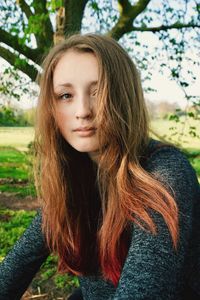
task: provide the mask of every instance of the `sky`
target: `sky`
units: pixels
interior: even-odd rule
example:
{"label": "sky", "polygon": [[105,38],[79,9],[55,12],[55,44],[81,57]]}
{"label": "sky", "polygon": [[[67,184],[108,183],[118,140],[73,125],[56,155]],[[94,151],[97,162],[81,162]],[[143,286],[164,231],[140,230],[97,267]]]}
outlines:
{"label": "sky", "polygon": [[[157,89],[157,92],[151,92],[145,93],[145,97],[151,101],[155,103],[160,103],[158,102],[166,101],[172,103],[177,102],[182,109],[184,109],[187,105],[187,101],[185,97],[184,93],[180,87],[175,81],[176,80],[170,80],[166,75],[162,75],[155,71],[150,82],[150,84],[153,89]],[[200,72],[198,75],[197,73],[197,78],[194,84],[191,84],[187,89],[188,94],[192,94],[194,96],[198,96],[200,99]]]}

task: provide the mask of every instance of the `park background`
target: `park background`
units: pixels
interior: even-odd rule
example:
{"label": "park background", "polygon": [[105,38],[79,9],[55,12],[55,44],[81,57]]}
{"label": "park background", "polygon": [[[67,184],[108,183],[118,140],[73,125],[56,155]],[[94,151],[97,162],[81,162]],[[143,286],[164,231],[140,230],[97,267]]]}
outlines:
{"label": "park background", "polygon": [[[129,53],[140,71],[146,100],[151,120],[151,134],[154,138],[175,143],[186,155],[195,169],[200,183],[200,75],[199,71],[200,29],[200,2],[194,0],[168,1],[144,0],[130,1],[126,0],[78,1],[47,0],[43,1],[29,0],[1,0],[0,5],[0,246],[0,262],[31,221],[35,214],[38,207],[33,179],[33,149],[35,110],[39,89],[35,82],[36,74],[41,71],[39,64],[52,45],[58,43],[68,35],[74,32],[99,32],[113,37],[120,42]],[[32,282],[22,299],[64,299],[78,283],[76,277],[57,274],[56,269],[56,257],[50,256]]]}

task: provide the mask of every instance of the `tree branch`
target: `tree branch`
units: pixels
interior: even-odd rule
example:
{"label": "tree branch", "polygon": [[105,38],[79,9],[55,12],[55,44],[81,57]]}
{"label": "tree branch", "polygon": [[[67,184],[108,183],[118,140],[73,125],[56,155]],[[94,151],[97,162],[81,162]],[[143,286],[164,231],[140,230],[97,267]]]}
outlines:
{"label": "tree branch", "polygon": [[145,10],[145,9],[151,0],[139,0],[133,5],[127,0],[118,0],[119,7],[120,5],[121,7],[121,15],[128,16],[134,19]]}
{"label": "tree branch", "polygon": [[18,3],[22,11],[23,12],[24,12],[28,20],[31,16],[32,16],[34,15],[30,8],[30,6],[23,0],[19,0]]}
{"label": "tree branch", "polygon": [[130,31],[148,32],[157,32],[167,30],[174,29],[191,28],[200,28],[200,25],[191,23],[186,24],[177,22],[178,23],[176,23],[169,25],[162,25],[158,27],[138,27],[132,26],[131,30]]}
{"label": "tree branch", "polygon": [[82,23],[82,20],[84,12],[85,7],[88,1],[89,0],[64,0],[65,12],[65,23],[64,28],[65,26],[65,33],[70,34],[77,32],[80,32]]}
{"label": "tree branch", "polygon": [[36,0],[33,1],[33,5],[35,12],[35,13],[34,17],[38,19],[37,21],[38,23],[39,21],[41,30],[36,34],[35,35],[36,40],[39,48],[44,48],[48,49],[53,43],[53,36],[54,34],[52,24],[49,17],[49,13],[46,6],[47,5],[47,1],[45,0],[40,1]]}
{"label": "tree branch", "polygon": [[35,12],[35,14],[39,14],[38,15],[43,13],[47,13],[46,4],[46,0],[38,1],[39,0],[34,0],[33,3],[34,8]]}
{"label": "tree branch", "polygon": [[29,76],[32,81],[36,81],[35,80],[38,73],[37,69],[32,65],[31,65],[25,60],[19,58],[18,55],[17,55],[13,53],[9,50],[4,48],[1,45],[0,47],[0,56],[3,58],[13,66],[18,67],[16,68],[20,70],[24,73]]}
{"label": "tree branch", "polygon": [[119,19],[117,23],[108,34],[110,36],[118,40],[119,39],[126,33],[131,31],[132,26],[133,22],[139,14],[140,14],[144,11],[151,0],[139,0],[133,5],[132,6],[128,0],[118,0],[120,16]]}
{"label": "tree branch", "polygon": [[0,41],[9,46],[15,50],[22,54],[36,63],[38,63],[42,54],[43,54],[43,50],[38,48],[36,49],[32,49],[26,46],[27,45],[20,44],[20,39],[16,36],[11,35],[10,33],[0,28]]}

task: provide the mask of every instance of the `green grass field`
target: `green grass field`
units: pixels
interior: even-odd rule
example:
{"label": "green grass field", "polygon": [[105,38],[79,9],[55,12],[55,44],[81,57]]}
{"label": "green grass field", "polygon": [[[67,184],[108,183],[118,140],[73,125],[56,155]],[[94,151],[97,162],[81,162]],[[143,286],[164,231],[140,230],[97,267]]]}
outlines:
{"label": "green grass field", "polygon": [[1,179],[0,191],[5,193],[12,193],[16,196],[21,197],[31,196],[35,196],[35,191],[33,181],[33,169],[30,155],[27,154],[27,152],[21,151],[15,148],[7,146],[5,147],[0,146],[0,181]]}

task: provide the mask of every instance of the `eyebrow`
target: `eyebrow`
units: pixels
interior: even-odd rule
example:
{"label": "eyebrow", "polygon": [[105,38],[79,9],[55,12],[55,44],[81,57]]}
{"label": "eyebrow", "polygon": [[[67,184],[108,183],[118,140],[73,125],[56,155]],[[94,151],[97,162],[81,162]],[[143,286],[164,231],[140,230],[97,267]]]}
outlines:
{"label": "eyebrow", "polygon": [[[57,85],[57,87],[73,87],[73,84],[69,83],[65,83]],[[97,84],[99,82],[97,81],[92,81],[88,83],[90,84],[88,85],[92,86]]]}

